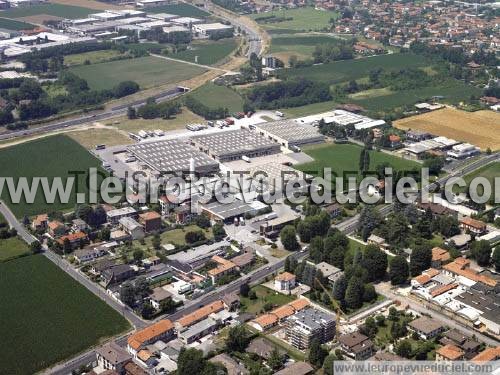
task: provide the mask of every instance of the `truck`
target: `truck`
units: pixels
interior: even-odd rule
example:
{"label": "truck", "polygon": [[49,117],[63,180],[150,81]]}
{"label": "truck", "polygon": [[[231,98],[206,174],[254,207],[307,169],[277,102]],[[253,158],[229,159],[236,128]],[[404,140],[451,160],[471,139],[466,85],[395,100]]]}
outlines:
{"label": "truck", "polygon": [[277,213],[273,212],[270,213],[265,215],[264,218],[266,220],[270,220],[274,219],[278,217]]}
{"label": "truck", "polygon": [[241,157],[245,162],[250,163],[251,161],[251,160],[248,156],[244,155]]}
{"label": "truck", "polygon": [[106,145],[104,144],[99,144],[95,146],[95,150],[102,150],[106,148]]}
{"label": "truck", "polygon": [[275,115],[279,117],[284,117],[284,114],[283,113],[279,111],[275,111]]}
{"label": "truck", "polygon": [[225,121],[227,125],[234,125],[235,122],[234,119],[230,118],[226,118]]}
{"label": "truck", "polygon": [[154,131],[154,134],[157,136],[164,136],[165,134],[166,133],[162,130],[158,129]]}
{"label": "truck", "polygon": [[146,131],[142,130],[141,129],[138,133],[139,137],[143,138],[144,139],[148,137],[148,135]]}

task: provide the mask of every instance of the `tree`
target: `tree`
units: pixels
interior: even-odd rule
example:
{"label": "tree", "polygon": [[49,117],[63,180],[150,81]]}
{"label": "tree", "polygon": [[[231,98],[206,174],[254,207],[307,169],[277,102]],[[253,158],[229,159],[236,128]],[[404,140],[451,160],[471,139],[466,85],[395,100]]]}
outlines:
{"label": "tree", "polygon": [[311,342],[309,350],[309,357],[308,359],[311,364],[318,368],[322,367],[323,363],[325,359],[328,354],[328,351],[322,346],[320,341],[316,338],[311,341]]}
{"label": "tree", "polygon": [[142,307],[141,310],[141,315],[144,319],[148,319],[148,320],[152,318],[155,312],[154,308],[152,306],[149,302],[145,302]]}
{"label": "tree", "polygon": [[402,357],[406,358],[410,358],[411,357],[412,349],[411,342],[408,340],[403,340],[397,344],[395,348],[395,353]]}
{"label": "tree", "polygon": [[244,283],[240,285],[240,295],[244,297],[248,297],[250,291],[250,287],[249,287],[248,283]]}
{"label": "tree", "polygon": [[201,214],[203,215],[197,215],[194,219],[193,221],[194,223],[195,224],[201,228],[205,229],[210,227],[211,225],[210,219],[205,215]]}
{"label": "tree", "polygon": [[336,300],[340,301],[344,300],[347,287],[347,282],[346,278],[344,274],[341,274],[334,283],[333,288],[333,296]]}
{"label": "tree", "polygon": [[381,218],[379,213],[371,206],[367,205],[362,209],[360,213],[359,224],[359,231],[364,241],[366,241],[376,227],[378,227],[381,222]]}
{"label": "tree", "polygon": [[137,113],[135,108],[130,106],[127,109],[127,115],[128,119],[136,119],[137,117]]}
{"label": "tree", "polygon": [[161,247],[161,237],[159,233],[155,233],[155,234],[152,239],[152,245],[155,250],[159,250]]}
{"label": "tree", "polygon": [[362,149],[359,158],[359,169],[361,172],[365,172],[369,170],[370,164],[370,158],[369,151],[366,147]]}
{"label": "tree", "polygon": [[407,335],[407,329],[405,324],[404,323],[400,323],[396,321],[392,323],[391,330],[391,335],[394,340],[399,339],[397,338],[403,337]]}
{"label": "tree", "polygon": [[204,369],[207,361],[203,357],[203,352],[199,350],[192,348],[187,349],[186,347],[182,347],[179,353],[177,365],[178,366],[177,371],[177,375],[184,375],[203,374]]}
{"label": "tree", "polygon": [[349,280],[346,291],[345,296],[345,301],[348,308],[352,309],[356,309],[362,306],[363,300],[363,284],[360,278],[354,276]]}
{"label": "tree", "polygon": [[40,242],[39,241],[35,241],[30,244],[30,249],[33,254],[36,254],[41,252],[42,251],[42,247]]}
{"label": "tree", "polygon": [[276,347],[275,346],[268,360],[267,361],[268,366],[274,371],[280,370],[283,365],[284,361],[284,357]]}
{"label": "tree", "polygon": [[378,327],[373,317],[368,317],[365,321],[361,328],[361,333],[362,333],[372,339],[374,338],[378,331]]}
{"label": "tree", "polygon": [[185,234],[185,241],[190,244],[197,242],[202,241],[206,239],[205,235],[202,230],[197,230],[193,231],[190,231]]}
{"label": "tree", "polygon": [[177,306],[175,302],[172,298],[167,298],[161,301],[160,300],[159,308],[162,313],[170,314],[170,313],[174,312]]}
{"label": "tree", "polygon": [[472,255],[477,262],[479,266],[483,267],[488,266],[491,260],[491,246],[488,240],[482,240],[480,241],[474,241],[472,245]]}
{"label": "tree", "polygon": [[222,224],[218,223],[212,226],[212,232],[215,241],[220,241],[226,236],[226,232]]}
{"label": "tree", "polygon": [[135,291],[133,286],[130,282],[126,282],[121,285],[120,290],[120,300],[125,304],[132,307],[134,305],[135,301]]}
{"label": "tree", "polygon": [[385,277],[388,264],[387,255],[378,248],[378,246],[371,244],[366,247],[365,251],[363,256],[362,265],[368,272],[368,276],[370,281],[380,280]]}
{"label": "tree", "polygon": [[139,262],[143,259],[144,255],[144,251],[140,249],[137,249],[133,251],[133,257],[134,261],[138,263]]}
{"label": "tree", "polygon": [[281,241],[285,249],[291,251],[295,251],[299,249],[300,245],[298,241],[297,240],[296,234],[295,227],[291,225],[287,225],[281,230],[280,235]]}
{"label": "tree", "polygon": [[324,250],[323,242],[323,238],[319,236],[316,236],[311,240],[309,248],[309,256],[312,261],[316,263],[320,263],[323,259],[323,248]]}
{"label": "tree", "polygon": [[430,169],[429,170],[429,174],[438,176],[445,163],[445,158],[443,157],[430,157],[425,160],[422,167]]}
{"label": "tree", "polygon": [[292,256],[288,256],[285,260],[284,269],[284,271],[292,273],[294,273],[298,263],[296,259]]}
{"label": "tree", "polygon": [[119,98],[130,95],[136,92],[140,89],[139,85],[135,82],[131,81],[122,81],[124,82],[120,82],[113,90],[115,98]]}
{"label": "tree", "polygon": [[329,354],[325,359],[323,365],[323,371],[325,375],[334,375],[334,362],[337,358],[336,357],[334,354]]}
{"label": "tree", "polygon": [[230,328],[229,331],[228,336],[226,340],[226,350],[229,352],[244,352],[248,345],[250,341],[251,337],[249,333],[243,325],[239,325]]}
{"label": "tree", "polygon": [[401,256],[397,256],[392,258],[389,265],[389,276],[391,280],[391,285],[397,285],[402,284],[406,282],[409,276],[409,267],[405,257]]}
{"label": "tree", "polygon": [[72,250],[72,246],[68,238],[64,238],[63,243],[63,250],[64,254],[67,254],[71,252]]}
{"label": "tree", "polygon": [[385,326],[385,316],[383,315],[378,315],[375,317],[376,323],[379,327]]}
{"label": "tree", "polygon": [[500,246],[497,246],[494,251],[493,253],[492,260],[494,265],[497,272],[500,272]]}
{"label": "tree", "polygon": [[363,301],[366,302],[370,302],[376,299],[377,298],[377,294],[373,285],[369,283],[364,285],[363,297]]}
{"label": "tree", "polygon": [[410,273],[412,277],[417,276],[421,274],[426,269],[430,268],[432,260],[432,251],[429,246],[425,245],[417,246],[412,250],[410,257]]}

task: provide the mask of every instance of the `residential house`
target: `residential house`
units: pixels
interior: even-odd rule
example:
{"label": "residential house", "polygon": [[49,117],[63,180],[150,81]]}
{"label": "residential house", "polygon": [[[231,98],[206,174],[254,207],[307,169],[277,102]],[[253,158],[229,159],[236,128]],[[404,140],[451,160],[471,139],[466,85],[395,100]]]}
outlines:
{"label": "residential house", "polygon": [[75,219],[73,220],[72,221],[72,225],[71,227],[72,231],[76,232],[79,231],[85,231],[89,228],[86,222],[81,219]]}
{"label": "residential house", "polygon": [[228,375],[245,375],[249,374],[249,372],[244,365],[239,363],[229,355],[225,353],[221,353],[209,359],[210,362],[215,363],[219,363],[225,367]]}
{"label": "residential house", "polygon": [[224,304],[222,300],[217,300],[193,312],[182,317],[175,322],[175,326],[177,331],[179,332],[207,318],[210,314],[218,312],[224,310]]}
{"label": "residential house", "polygon": [[406,132],[406,139],[413,142],[419,142],[432,138],[432,135],[429,133],[416,130],[410,130]]}
{"label": "residential house", "polygon": [[72,233],[65,235],[62,236],[57,239],[58,244],[62,246],[68,241],[71,248],[72,249],[74,249],[78,247],[84,242],[87,240],[87,235],[83,232],[74,232],[76,233]]}
{"label": "residential house", "polygon": [[462,230],[467,231],[468,231],[473,234],[477,235],[481,235],[485,233],[487,228],[486,224],[483,222],[479,220],[473,219],[469,217],[464,217],[459,221],[459,225]]}
{"label": "residential house", "polygon": [[66,232],[66,228],[64,224],[59,221],[55,220],[53,221],[49,221],[47,225],[48,233],[51,236],[55,238],[64,235]]}
{"label": "residential house", "polygon": [[289,292],[296,287],[296,276],[288,272],[284,272],[275,277],[274,284],[275,289],[276,289],[280,291],[284,291]]}
{"label": "residential house", "polygon": [[104,259],[99,261],[98,261],[91,265],[90,268],[91,272],[95,274],[95,275],[99,275],[105,270],[110,268],[115,265],[115,261],[108,259]]}
{"label": "residential house", "polygon": [[465,352],[460,348],[452,344],[448,344],[444,346],[443,346],[437,350],[436,351],[436,361],[452,361],[463,360],[465,355]]}
{"label": "residential house", "polygon": [[417,202],[416,206],[418,211],[424,213],[429,209],[434,217],[443,216],[456,216],[456,212],[440,204],[431,202],[425,203],[421,202]]}
{"label": "residential house", "polygon": [[215,331],[219,326],[219,322],[211,317],[202,320],[179,332],[178,333],[178,337],[186,346],[194,342]]}
{"label": "residential house", "polygon": [[170,320],[166,319],[163,319],[143,329],[136,332],[130,336],[127,341],[127,350],[135,357],[137,356],[138,352],[146,347],[146,345],[153,344],[157,341],[167,342],[174,338],[175,335],[174,330],[174,326]]}
{"label": "residential house", "polygon": [[162,216],[168,215],[174,208],[178,207],[180,203],[179,201],[179,197],[178,197],[174,195],[169,194],[162,196],[158,199],[161,211]]}
{"label": "residential house", "polygon": [[408,328],[412,331],[417,333],[421,339],[425,340],[429,340],[435,337],[444,330],[444,326],[439,322],[433,319],[423,316],[408,323]]}
{"label": "residential house", "polygon": [[500,346],[496,346],[498,347],[491,347],[484,350],[474,357],[472,358],[472,362],[481,364],[481,363],[500,360]]}
{"label": "residential house", "polygon": [[248,247],[243,250],[243,254],[242,254],[230,259],[236,266],[238,270],[242,270],[247,267],[253,264],[255,260],[256,256],[255,257],[255,252],[252,248]]}
{"label": "residential house", "polygon": [[368,337],[364,335],[359,332],[355,332],[347,334],[341,335],[339,338],[340,346],[342,350],[347,356],[352,358],[356,360],[365,360],[372,356],[374,351],[374,346],[372,341]]}
{"label": "residential house", "polygon": [[182,205],[174,208],[175,220],[177,224],[185,224],[190,221],[193,216],[193,214],[189,205]]}
{"label": "residential house", "polygon": [[327,278],[328,279],[330,283],[334,283],[343,273],[340,269],[330,264],[325,262],[321,262],[316,265],[316,269],[322,273],[323,277]]}
{"label": "residential house", "polygon": [[278,371],[273,374],[275,375],[305,375],[312,374],[314,373],[314,369],[309,363],[298,361],[300,362],[295,362]]}
{"label": "residential house", "polygon": [[125,232],[132,237],[132,239],[136,240],[144,238],[145,235],[144,230],[141,224],[140,224],[134,219],[130,217],[124,217],[120,219],[119,218],[119,223],[124,232]]}
{"label": "residential house", "polygon": [[152,307],[158,310],[160,309],[160,305],[162,301],[166,300],[172,297],[172,294],[167,291],[161,287],[157,287],[153,289],[152,293],[149,297]]}
{"label": "residential house", "polygon": [[398,135],[390,134],[388,138],[389,142],[389,147],[392,148],[396,148],[401,146],[401,139]]}
{"label": "residential house", "polygon": [[252,320],[249,324],[259,331],[264,331],[284,321],[289,317],[298,312],[301,311],[310,306],[310,302],[304,298],[300,298],[282,306],[275,309]]}
{"label": "residential house", "polygon": [[439,342],[444,346],[449,344],[454,345],[458,347],[463,350],[465,354],[465,358],[469,360],[473,358],[478,352],[481,345],[477,340],[473,339],[456,329],[452,329],[443,333],[442,337]]}
{"label": "residential house", "polygon": [[106,214],[108,222],[115,225],[118,224],[118,223],[121,218],[128,217],[134,218],[137,217],[137,211],[132,207],[122,207],[124,208],[115,209],[107,211]]}
{"label": "residential house", "polygon": [[160,231],[162,223],[161,219],[161,215],[154,211],[150,211],[145,213],[139,214],[139,222],[143,227],[145,232],[148,233]]}
{"label": "residential house", "polygon": [[[245,351],[248,353],[254,354],[266,360],[270,359],[273,352],[277,347],[268,340],[263,337],[258,337],[253,339],[248,346]],[[280,350],[281,354],[285,354],[285,351]]]}
{"label": "residential house", "polygon": [[448,251],[439,247],[434,247],[432,250],[432,258],[431,267],[439,269],[444,264],[450,261],[451,257]]}
{"label": "residential house", "polygon": [[454,261],[443,266],[443,271],[447,274],[454,277],[461,276],[473,281],[482,283],[488,286],[493,287],[497,286],[497,281],[489,276],[481,274],[471,269],[470,268],[470,260],[462,257],[458,257]]}
{"label": "residential house", "polygon": [[368,238],[367,240],[368,244],[372,244],[376,245],[381,249],[388,249],[389,247],[389,243],[388,245],[384,238],[381,237],[374,234],[371,234]]}
{"label": "residential house", "polygon": [[135,275],[135,271],[131,266],[127,264],[118,264],[106,269],[101,272],[101,275],[108,284],[119,283],[128,279]]}
{"label": "residential house", "polygon": [[41,215],[37,215],[31,224],[31,228],[36,231],[39,230],[44,230],[47,228],[48,222],[48,215],[46,214],[39,214]]}
{"label": "residential house", "polygon": [[114,371],[119,374],[125,374],[125,365],[130,362],[132,358],[126,350],[121,347],[113,341],[111,341],[103,346],[96,349],[97,364],[100,369],[106,370],[110,370]]}
{"label": "residential house", "polygon": [[128,375],[149,375],[147,374],[149,373],[144,370],[137,364],[132,361],[129,361],[125,366],[125,374]]}
{"label": "residential house", "polygon": [[225,309],[229,311],[233,311],[239,308],[240,304],[240,297],[234,291],[233,293],[229,293],[225,295],[222,299],[224,306]]}
{"label": "residential house", "polygon": [[101,246],[96,246],[98,247],[89,247],[82,249],[75,250],[74,254],[73,255],[75,259],[78,263],[82,263],[94,260],[107,254],[107,252],[105,248]]}
{"label": "residential house", "polygon": [[339,217],[341,214],[342,216],[342,206],[338,203],[332,203],[325,207],[324,209],[329,215],[331,219],[333,219]]}

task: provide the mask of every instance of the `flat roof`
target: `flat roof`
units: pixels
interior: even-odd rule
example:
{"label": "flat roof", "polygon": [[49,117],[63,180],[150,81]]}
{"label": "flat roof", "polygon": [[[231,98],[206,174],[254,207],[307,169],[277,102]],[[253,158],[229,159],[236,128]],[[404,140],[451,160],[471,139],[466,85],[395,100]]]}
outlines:
{"label": "flat roof", "polygon": [[323,140],[324,136],[319,133],[314,127],[301,125],[293,120],[282,120],[255,125],[257,129],[260,129],[289,142],[311,140]]}
{"label": "flat roof", "polygon": [[236,200],[230,203],[226,203],[214,202],[200,206],[214,215],[219,217],[224,220],[234,217],[238,216],[242,216],[246,213],[254,210],[253,206],[238,200]]}
{"label": "flat roof", "polygon": [[269,152],[280,153],[280,146],[274,142],[254,132],[241,129],[238,130],[228,131],[192,137],[191,139],[195,144],[197,146],[202,148],[214,156],[221,157],[239,154],[245,155],[268,150]]}
{"label": "flat roof", "polygon": [[218,163],[202,152],[197,150],[188,144],[178,140],[166,140],[151,142],[144,142],[128,146],[127,150],[132,153],[140,160],[148,165],[153,169],[160,172],[188,172],[190,169],[191,158],[194,160],[195,170],[198,172],[205,169],[214,170],[218,170]]}

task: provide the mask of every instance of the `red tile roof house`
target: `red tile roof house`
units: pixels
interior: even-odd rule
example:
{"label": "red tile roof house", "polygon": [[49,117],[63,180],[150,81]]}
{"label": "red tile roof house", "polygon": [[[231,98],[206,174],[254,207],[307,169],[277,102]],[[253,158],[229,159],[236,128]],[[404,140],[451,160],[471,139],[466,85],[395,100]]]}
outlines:
{"label": "red tile roof house", "polygon": [[174,338],[175,334],[174,326],[172,322],[167,319],[163,319],[133,334],[128,338],[127,343],[127,350],[135,357],[137,357],[138,353],[148,345],[153,344],[157,341],[167,342]]}
{"label": "red tile roof house", "polygon": [[139,214],[139,223],[144,226],[144,231],[147,233],[158,231],[161,229],[161,215],[154,211],[150,211],[145,213]]}
{"label": "red tile roof house", "polygon": [[72,249],[79,247],[82,241],[86,241],[87,239],[87,235],[83,232],[74,232],[76,233],[71,233],[67,235],[62,236],[56,241],[60,244],[58,245],[64,246],[65,240],[68,240],[70,245]]}
{"label": "red tile roof house", "polygon": [[486,231],[486,227],[487,228],[485,223],[479,220],[473,219],[469,217],[465,217],[460,220],[460,228],[465,231],[469,231],[470,233],[478,235],[482,234]]}

